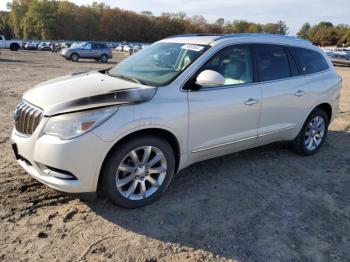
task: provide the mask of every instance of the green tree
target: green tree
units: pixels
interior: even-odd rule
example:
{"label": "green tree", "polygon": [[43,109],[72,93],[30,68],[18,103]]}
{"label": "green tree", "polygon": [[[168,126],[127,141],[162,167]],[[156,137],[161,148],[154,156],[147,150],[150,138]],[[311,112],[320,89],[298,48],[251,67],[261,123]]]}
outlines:
{"label": "green tree", "polygon": [[306,39],[310,39],[310,33],[311,27],[309,23],[307,22],[303,24],[303,25],[297,34],[298,37]]}
{"label": "green tree", "polygon": [[333,24],[329,22],[320,22],[320,23],[312,27],[310,31],[310,39],[314,44],[322,46],[328,46],[335,45],[337,41],[337,38],[335,30]]}
{"label": "green tree", "polygon": [[0,11],[0,33],[2,34],[8,39],[13,37],[13,34],[10,21],[10,13],[5,11]]}
{"label": "green tree", "polygon": [[40,0],[33,0],[30,5],[28,10],[24,18],[23,34],[24,38],[32,38],[43,39],[45,40],[54,38],[56,35],[56,12],[58,3],[56,1],[44,0],[38,1]]}
{"label": "green tree", "polygon": [[341,46],[344,44],[347,44],[347,40],[346,37],[347,33],[349,30],[350,29],[348,25],[344,24],[340,24],[334,27],[334,28],[336,40],[336,45]]}

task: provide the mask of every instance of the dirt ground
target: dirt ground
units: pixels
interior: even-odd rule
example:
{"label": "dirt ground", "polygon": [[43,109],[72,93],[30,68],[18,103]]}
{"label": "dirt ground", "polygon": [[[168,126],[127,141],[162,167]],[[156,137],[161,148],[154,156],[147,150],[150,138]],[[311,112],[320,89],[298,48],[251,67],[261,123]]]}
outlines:
{"label": "dirt ground", "polygon": [[[9,143],[9,137],[13,126],[12,113],[23,92],[38,83],[65,74],[82,70],[102,69],[111,66],[91,61],[84,61],[77,63],[66,61],[57,55],[46,52],[25,51],[13,52],[4,50],[0,56],[0,247],[0,261],[109,261],[210,261],[215,260],[260,261],[350,261],[350,68],[336,68],[343,79],[339,113],[331,126],[328,138],[320,152],[312,157],[301,157],[288,150],[287,144],[279,143],[226,156],[193,165],[177,175],[167,193],[158,201],[144,208],[128,210],[118,208],[103,199],[86,202],[64,196],[30,178],[16,162]],[[122,57],[113,58],[112,64]]]}

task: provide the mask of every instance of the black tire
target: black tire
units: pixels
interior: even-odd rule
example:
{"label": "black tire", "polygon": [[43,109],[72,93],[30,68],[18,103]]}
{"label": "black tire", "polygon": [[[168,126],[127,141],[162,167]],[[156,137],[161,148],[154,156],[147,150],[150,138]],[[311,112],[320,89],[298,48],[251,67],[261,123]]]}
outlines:
{"label": "black tire", "polygon": [[[120,207],[127,208],[136,208],[144,206],[156,200],[166,191],[172,180],[175,170],[175,159],[173,150],[169,143],[164,139],[151,136],[140,136],[127,141],[121,144],[110,153],[103,166],[102,173],[101,191],[111,202]],[[166,159],[167,167],[165,177],[162,183],[154,193],[144,199],[138,200],[131,200],[122,195],[119,191],[116,185],[116,173],[120,164],[127,155],[133,150],[145,146],[151,146],[155,147],[161,151]]]}
{"label": "black tire", "polygon": [[[328,116],[325,111],[319,108],[316,108],[310,113],[297,137],[296,137],[292,143],[292,146],[295,152],[303,156],[309,156],[314,154],[318,152],[322,146],[327,136],[328,131],[329,121]],[[308,129],[308,127],[311,121],[317,117],[317,116],[323,118],[325,127],[323,136],[321,142],[315,148],[311,150],[306,147],[305,143],[305,138],[307,135],[306,133]]]}
{"label": "black tire", "polygon": [[21,47],[17,44],[11,44],[10,46],[10,50],[13,51],[18,51],[20,48]]}
{"label": "black tire", "polygon": [[70,60],[74,62],[78,62],[80,57],[79,56],[78,54],[74,53],[70,55]]}
{"label": "black tire", "polygon": [[100,61],[106,63],[107,63],[109,58],[108,55],[104,54],[102,56],[101,54]]}

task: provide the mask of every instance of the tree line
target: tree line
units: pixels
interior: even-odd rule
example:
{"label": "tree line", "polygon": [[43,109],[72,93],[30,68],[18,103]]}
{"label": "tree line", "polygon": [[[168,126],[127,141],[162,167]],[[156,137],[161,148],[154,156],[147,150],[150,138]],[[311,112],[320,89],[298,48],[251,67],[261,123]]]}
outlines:
{"label": "tree line", "polygon": [[315,44],[321,46],[335,46],[333,45],[341,46],[345,45],[346,46],[350,46],[350,27],[345,24],[339,24],[335,26],[330,22],[321,22],[313,26],[312,27],[309,23],[305,23],[297,34],[298,37],[304,38],[309,40]]}
{"label": "tree line", "polygon": [[[88,40],[153,42],[171,35],[187,33],[214,33],[218,34],[227,33],[266,33],[287,35],[290,30],[284,21],[263,24],[250,22],[243,20],[226,21],[221,17],[211,24],[202,16],[187,16],[184,12],[174,13],[163,13],[156,17],[150,10],[139,13],[118,8],[112,8],[102,3],[96,3],[80,6],[68,1],[46,0],[14,0],[8,3],[8,11],[0,11],[0,32],[10,38],[53,40]],[[297,35],[310,40],[317,44],[321,45],[350,43],[350,31],[348,25],[340,25],[334,26],[326,21],[311,27],[307,22]]]}

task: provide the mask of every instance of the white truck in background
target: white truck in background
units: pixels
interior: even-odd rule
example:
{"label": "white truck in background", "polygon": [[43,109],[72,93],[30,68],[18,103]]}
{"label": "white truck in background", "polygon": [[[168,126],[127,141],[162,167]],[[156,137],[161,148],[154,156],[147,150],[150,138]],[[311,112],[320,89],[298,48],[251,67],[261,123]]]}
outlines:
{"label": "white truck in background", "polygon": [[12,51],[17,51],[22,47],[23,41],[19,40],[6,40],[4,36],[2,35],[0,35],[0,48],[4,48],[9,49]]}

